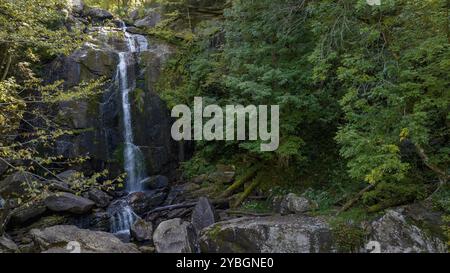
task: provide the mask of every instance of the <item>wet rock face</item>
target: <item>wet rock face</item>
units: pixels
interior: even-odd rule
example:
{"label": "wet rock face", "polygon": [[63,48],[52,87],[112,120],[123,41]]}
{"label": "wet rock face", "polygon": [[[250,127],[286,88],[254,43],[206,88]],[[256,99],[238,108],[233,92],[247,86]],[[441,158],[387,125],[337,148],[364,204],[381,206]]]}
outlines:
{"label": "wet rock face", "polygon": [[424,252],[435,253],[447,253],[447,248],[445,239],[440,228],[443,224],[441,222],[441,215],[426,208],[421,205],[416,204],[414,205],[387,210],[385,214],[379,219],[371,223],[371,231],[370,240],[379,243],[380,251],[384,253],[420,253]]}
{"label": "wet rock face", "polygon": [[160,223],[153,235],[153,239],[156,249],[157,253],[196,253],[198,249],[197,246],[197,239],[195,231],[192,225],[188,222],[183,221],[182,219],[176,218]]}
{"label": "wet rock face", "polygon": [[278,216],[259,218],[240,218],[217,223],[203,230],[200,235],[200,246],[202,252],[211,253],[306,253],[335,252],[335,248],[330,227],[324,219],[318,217],[314,217],[295,215]]}
{"label": "wet rock face", "polygon": [[[69,158],[86,155],[92,159],[82,168],[89,171],[98,171],[106,168],[117,171],[111,175],[118,175],[123,168],[123,133],[121,95],[115,82],[118,60],[118,52],[123,52],[128,50],[125,42],[123,30],[118,28],[91,27],[86,30],[94,39],[67,57],[59,57],[48,68],[47,81],[64,80],[64,87],[69,89],[84,81],[86,82],[102,77],[113,81],[103,86],[101,93],[86,99],[61,103],[55,113],[60,121],[70,125],[79,132],[75,135],[63,137],[57,141],[54,153]],[[146,165],[149,175],[163,174],[171,178],[175,177],[175,171],[180,160],[179,144],[172,140],[170,131],[173,121],[165,104],[156,93],[155,87],[160,75],[163,64],[174,50],[165,43],[150,40],[148,50],[142,52],[129,55],[127,72],[130,86],[136,86],[130,93],[130,99],[132,106],[132,124],[135,144],[140,146],[145,158]]]}
{"label": "wet rock face", "polygon": [[31,230],[30,234],[35,244],[41,252],[66,252],[77,251],[78,246],[81,253],[135,253],[139,252],[136,246],[132,244],[127,244],[122,242],[116,237],[113,234],[99,231],[92,231],[78,228],[74,226],[66,225],[60,225],[42,229],[43,230],[35,229]]}

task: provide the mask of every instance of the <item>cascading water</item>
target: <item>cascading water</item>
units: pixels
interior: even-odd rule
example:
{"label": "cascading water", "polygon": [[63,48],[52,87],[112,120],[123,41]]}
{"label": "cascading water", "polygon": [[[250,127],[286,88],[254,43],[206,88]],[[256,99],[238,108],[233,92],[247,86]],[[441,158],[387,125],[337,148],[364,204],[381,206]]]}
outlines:
{"label": "cascading water", "polygon": [[[134,89],[135,83],[133,79],[131,86],[128,76],[128,64],[127,60],[134,60],[134,53],[142,51],[147,49],[147,42],[144,36],[138,35],[132,35],[127,32],[125,26],[122,27],[125,36],[129,52],[120,52],[119,55],[118,73],[117,77],[122,99],[123,120],[124,132],[124,164],[127,175],[127,190],[130,192],[135,192],[141,190],[140,181],[145,178],[146,174],[144,161],[142,153],[138,147],[133,142],[133,136],[130,103],[130,91],[132,87]],[[137,42],[139,46],[135,46]]]}
{"label": "cascading water", "polygon": [[[135,79],[128,76],[128,67],[135,64],[135,54],[144,51],[148,49],[148,44],[146,38],[141,35],[133,35],[127,32],[126,26],[123,24],[122,29],[127,45],[128,52],[118,52],[119,62],[117,69],[116,80],[118,88],[121,94],[122,109],[123,113],[124,141],[124,168],[127,175],[126,188],[129,193],[136,192],[141,190],[141,180],[146,177],[145,163],[143,155],[139,147],[134,144],[133,138],[130,93],[135,87]],[[111,231],[114,233],[128,233],[131,226],[138,216],[133,211],[126,201],[126,199],[120,199],[113,203],[108,211],[112,216]]]}

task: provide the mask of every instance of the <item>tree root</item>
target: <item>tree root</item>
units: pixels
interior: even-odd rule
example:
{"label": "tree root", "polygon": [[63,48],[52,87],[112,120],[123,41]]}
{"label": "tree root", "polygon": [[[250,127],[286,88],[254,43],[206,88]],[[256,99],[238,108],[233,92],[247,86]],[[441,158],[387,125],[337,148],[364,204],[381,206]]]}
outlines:
{"label": "tree root", "polygon": [[242,186],[247,182],[252,179],[256,176],[257,172],[260,168],[260,165],[258,164],[252,167],[241,177],[226,189],[222,195],[219,197],[224,198],[226,198],[232,195],[234,191],[235,191]]}

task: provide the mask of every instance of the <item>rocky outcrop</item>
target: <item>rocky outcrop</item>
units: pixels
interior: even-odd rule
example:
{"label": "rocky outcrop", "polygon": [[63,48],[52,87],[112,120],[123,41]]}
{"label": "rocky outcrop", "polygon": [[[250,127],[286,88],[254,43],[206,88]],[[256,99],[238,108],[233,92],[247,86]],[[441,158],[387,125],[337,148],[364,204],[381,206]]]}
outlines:
{"label": "rocky outcrop", "polygon": [[0,254],[3,253],[15,253],[19,252],[19,249],[17,245],[10,239],[3,235],[4,236],[0,236]]}
{"label": "rocky outcrop", "polygon": [[113,19],[114,16],[108,11],[103,9],[97,8],[93,7],[95,8],[89,8],[86,13],[86,17],[87,15],[93,22],[100,23],[104,21],[109,19]]}
{"label": "rocky outcrop", "polygon": [[443,224],[441,221],[441,214],[419,204],[406,206],[388,210],[382,217],[371,223],[370,227],[372,231],[370,235],[370,241],[376,242],[380,247],[380,251],[384,253],[420,253],[424,252],[435,253],[447,253],[447,248],[446,241],[441,228]]}
{"label": "rocky outcrop", "polygon": [[153,230],[152,224],[141,219],[138,219],[131,227],[130,231],[132,239],[133,238],[139,242],[149,241],[152,240]]}
{"label": "rocky outcrop", "polygon": [[217,218],[215,213],[214,208],[206,197],[201,197],[194,208],[191,217],[191,221],[196,231],[199,232],[203,229],[215,223],[216,219]]}
{"label": "rocky outcrop", "polygon": [[318,217],[313,217],[297,215],[290,215],[288,216],[278,216],[258,218],[254,218],[246,217],[217,223],[205,229],[201,232],[200,243],[201,251],[209,253],[306,253],[335,252],[335,248],[331,230],[325,219]]}
{"label": "rocky outcrop", "polygon": [[128,203],[135,213],[139,215],[143,215],[145,213],[150,211],[163,203],[167,196],[167,193],[162,191],[152,191],[148,192],[138,192],[130,194],[127,198]]}
{"label": "rocky outcrop", "polygon": [[186,222],[179,218],[175,218],[161,223],[159,225],[156,229],[153,235],[153,241],[155,245],[157,253],[194,253],[198,251],[197,242],[197,237],[194,229],[192,225],[188,222]]}
{"label": "rocky outcrop", "polygon": [[94,201],[97,206],[97,207],[104,208],[108,206],[112,200],[112,197],[106,193],[101,190],[96,188],[91,188],[87,193],[87,198],[93,201]]}
{"label": "rocky outcrop", "polygon": [[[48,68],[47,81],[52,82],[59,80],[64,80],[64,86],[68,89],[81,83],[101,78],[112,79],[111,83],[103,87],[101,93],[90,98],[61,103],[55,114],[60,120],[78,131],[76,135],[63,137],[57,141],[54,153],[69,158],[80,156],[89,155],[90,159],[82,168],[86,171],[99,171],[107,168],[111,170],[111,175],[119,175],[123,169],[123,149],[121,96],[114,81],[118,62],[118,52],[127,51],[123,29],[115,27],[91,27],[85,23],[86,32],[93,38],[91,42],[85,44],[69,56],[57,58]],[[135,90],[130,91],[130,99],[133,103],[132,116],[135,144],[141,148],[150,175],[162,174],[171,178],[175,177],[178,162],[183,159],[182,146],[172,140],[170,133],[172,121],[169,110],[156,92],[156,87],[163,64],[174,50],[171,46],[161,41],[150,39],[148,49],[141,53],[130,54],[127,71],[130,79],[135,83]],[[85,7],[83,13],[98,21],[112,17],[104,11],[97,9],[89,9]],[[151,20],[157,18],[156,14],[151,14]],[[135,32],[140,32],[138,27]]]}
{"label": "rocky outcrop", "polygon": [[41,230],[35,229],[31,230],[30,234],[36,246],[42,252],[69,252],[78,250],[82,253],[135,253],[139,252],[136,246],[132,244],[128,244],[124,243],[117,238],[113,234],[99,231],[92,231],[78,228],[74,226],[66,225],[60,225],[47,228]]}
{"label": "rocky outcrop", "polygon": [[52,195],[46,198],[44,202],[48,209],[55,212],[67,212],[77,214],[83,214],[88,212],[94,207],[95,203],[88,199],[69,193],[64,192],[60,192]]}
{"label": "rocky outcrop", "polygon": [[25,204],[12,210],[10,214],[9,224],[13,225],[17,225],[24,224],[37,219],[43,215],[46,211],[47,209],[45,205],[40,203],[36,204]]}
{"label": "rocky outcrop", "polygon": [[32,175],[26,172],[18,171],[6,177],[4,180],[0,181],[0,196],[5,199],[23,195],[25,192],[26,194],[27,185],[31,185],[32,183],[37,181]]}

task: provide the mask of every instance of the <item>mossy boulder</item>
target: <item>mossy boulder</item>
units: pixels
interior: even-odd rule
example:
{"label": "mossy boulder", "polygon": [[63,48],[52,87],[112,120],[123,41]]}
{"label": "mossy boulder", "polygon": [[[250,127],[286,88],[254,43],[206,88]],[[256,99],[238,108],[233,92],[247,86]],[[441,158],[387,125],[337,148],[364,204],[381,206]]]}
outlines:
{"label": "mossy boulder", "polygon": [[331,230],[324,218],[295,215],[288,216],[276,216],[256,218],[251,217],[239,218],[217,223],[203,230],[200,235],[200,246],[202,252],[211,253],[303,253],[336,252]]}

